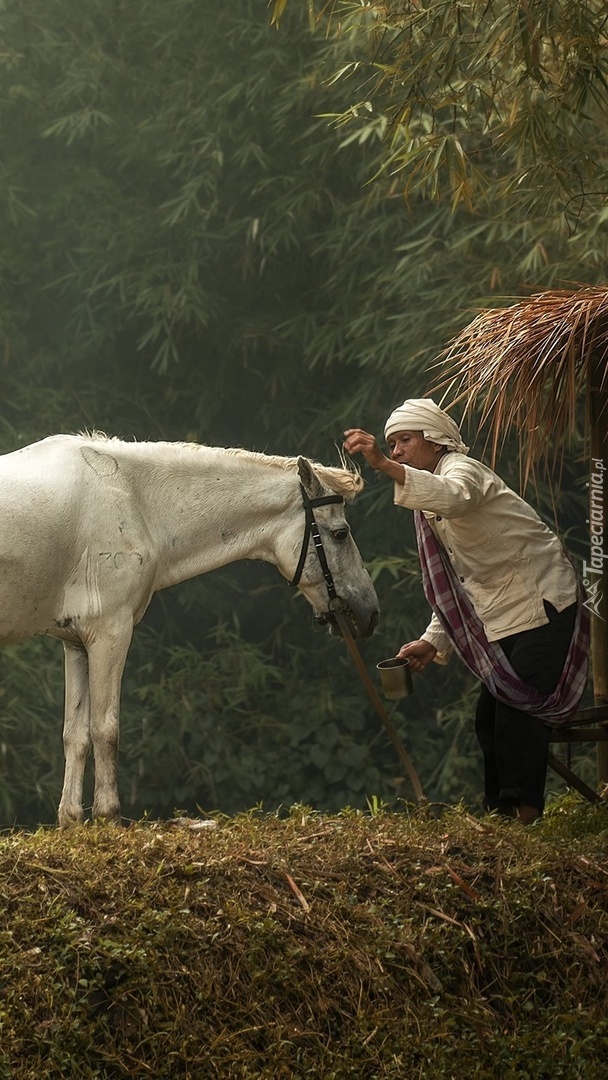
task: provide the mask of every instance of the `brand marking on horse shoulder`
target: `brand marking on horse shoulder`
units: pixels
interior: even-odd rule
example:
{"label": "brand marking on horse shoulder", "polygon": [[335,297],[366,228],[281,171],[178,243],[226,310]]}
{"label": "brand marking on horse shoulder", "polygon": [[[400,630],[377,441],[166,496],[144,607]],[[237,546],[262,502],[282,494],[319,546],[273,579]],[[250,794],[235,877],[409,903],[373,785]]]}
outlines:
{"label": "brand marking on horse shoulder", "polygon": [[107,452],[101,453],[89,447],[81,447],[80,452],[86,464],[99,476],[113,476],[118,470],[118,463],[114,457]]}
{"label": "brand marking on horse shoulder", "polygon": [[125,552],[121,551],[114,552],[110,551],[100,551],[97,556],[102,562],[113,565],[117,569],[123,567],[128,559],[132,558],[136,559],[139,565],[143,565],[144,559],[142,554],[138,551]]}

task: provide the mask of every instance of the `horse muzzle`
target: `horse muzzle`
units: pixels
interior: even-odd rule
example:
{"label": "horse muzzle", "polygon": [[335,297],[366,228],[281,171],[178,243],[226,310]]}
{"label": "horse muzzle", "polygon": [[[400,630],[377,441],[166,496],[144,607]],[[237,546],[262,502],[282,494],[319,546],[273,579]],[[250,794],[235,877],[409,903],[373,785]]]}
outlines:
{"label": "horse muzzle", "polygon": [[330,601],[330,609],[322,613],[318,613],[314,615],[315,622],[321,626],[329,626],[331,633],[336,636],[343,637],[342,633],[336,617],[338,611],[347,622],[352,638],[369,638],[373,633],[378,623],[379,613],[377,608],[363,614],[357,614],[341,597],[337,597]]}

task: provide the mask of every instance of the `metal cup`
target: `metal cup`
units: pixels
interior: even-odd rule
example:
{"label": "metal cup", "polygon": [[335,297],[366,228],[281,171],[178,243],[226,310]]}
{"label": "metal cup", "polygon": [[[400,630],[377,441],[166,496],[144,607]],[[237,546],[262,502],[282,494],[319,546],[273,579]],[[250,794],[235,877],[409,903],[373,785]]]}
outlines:
{"label": "metal cup", "polygon": [[380,675],[381,686],[385,697],[390,700],[397,700],[408,696],[413,692],[411,675],[408,658],[393,658],[381,661],[377,665],[377,669]]}

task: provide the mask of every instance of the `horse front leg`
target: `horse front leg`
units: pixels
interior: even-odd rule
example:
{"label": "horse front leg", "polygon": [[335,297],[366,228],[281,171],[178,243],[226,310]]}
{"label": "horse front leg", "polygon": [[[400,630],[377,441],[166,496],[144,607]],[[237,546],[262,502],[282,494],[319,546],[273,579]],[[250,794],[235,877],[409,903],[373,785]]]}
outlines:
{"label": "horse front leg", "polygon": [[63,739],[65,760],[64,782],[58,813],[58,820],[61,829],[83,822],[82,792],[86,762],[91,747],[90,724],[89,673],[88,657],[84,646],[64,642],[65,697]]}
{"label": "horse front leg", "polygon": [[95,765],[95,783],[93,807],[93,819],[119,820],[121,812],[117,784],[117,754],[118,748],[120,696],[122,677],[133,630],[132,623],[100,637],[88,646],[90,706],[90,726]]}

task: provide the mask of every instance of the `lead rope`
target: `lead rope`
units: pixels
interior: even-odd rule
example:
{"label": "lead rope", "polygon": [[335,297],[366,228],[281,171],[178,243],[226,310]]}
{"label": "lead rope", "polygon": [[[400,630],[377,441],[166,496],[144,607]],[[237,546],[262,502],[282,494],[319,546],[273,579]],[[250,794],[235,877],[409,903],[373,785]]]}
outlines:
{"label": "lead rope", "polygon": [[[332,610],[371,701],[381,721],[391,740],[400,760],[408,775],[419,805],[425,804],[427,800],[412,762],[401,741],[392,720],[383,705],[367,671],[346,619],[336,606]],[[311,499],[302,484],[300,484],[303,505],[305,510],[306,527],[297,567],[290,585],[295,586],[299,584],[307,556],[309,538],[311,536],[327,588],[331,607],[332,600],[338,599],[331,571],[328,565],[319,530],[313,511],[316,507],[334,503],[343,503],[344,499],[337,495],[323,496]]]}
{"label": "lead rope", "polygon": [[426,804],[427,800],[412,762],[406,751],[393,723],[388,713],[384,707],[376,689],[367,671],[359,650],[353,637],[347,620],[339,610],[333,612],[369,697],[406,771],[412,785],[417,801],[419,805]]}

